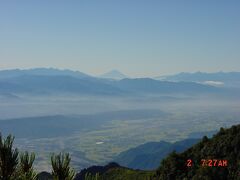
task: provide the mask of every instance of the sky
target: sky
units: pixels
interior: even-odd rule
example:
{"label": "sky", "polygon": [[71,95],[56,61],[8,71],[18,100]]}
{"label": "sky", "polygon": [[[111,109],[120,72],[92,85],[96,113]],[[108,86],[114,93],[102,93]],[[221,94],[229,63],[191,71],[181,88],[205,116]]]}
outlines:
{"label": "sky", "polygon": [[205,72],[228,71],[240,71],[240,0],[203,0],[199,1],[191,0],[80,0],[43,0],[39,1],[27,0],[1,0],[0,5],[0,69],[47,67],[76,70],[93,75],[102,74],[115,68],[132,77],[156,76],[172,74],[182,72],[192,72],[201,71]]}

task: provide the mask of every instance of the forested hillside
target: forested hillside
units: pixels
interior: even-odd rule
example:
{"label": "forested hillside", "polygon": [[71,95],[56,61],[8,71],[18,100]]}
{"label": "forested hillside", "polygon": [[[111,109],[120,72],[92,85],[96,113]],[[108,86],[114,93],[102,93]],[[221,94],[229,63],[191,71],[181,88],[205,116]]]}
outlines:
{"label": "forested hillside", "polygon": [[223,179],[221,180],[230,179],[240,179],[239,172],[240,174],[240,125],[236,126],[233,126],[229,129],[225,129],[221,128],[220,130],[213,138],[209,139],[207,137],[203,137],[202,141],[186,151],[182,153],[178,154],[174,152],[162,161],[161,165],[156,173],[156,179],[185,179],[183,178],[192,179]]}

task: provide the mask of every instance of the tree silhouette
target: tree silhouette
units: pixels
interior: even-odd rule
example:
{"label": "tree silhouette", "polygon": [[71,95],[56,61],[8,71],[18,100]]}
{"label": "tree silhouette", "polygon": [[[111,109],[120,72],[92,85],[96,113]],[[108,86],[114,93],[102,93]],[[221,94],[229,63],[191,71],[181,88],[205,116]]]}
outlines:
{"label": "tree silhouette", "polygon": [[73,180],[75,176],[75,174],[74,170],[70,167],[70,163],[71,159],[69,155],[69,153],[63,154],[65,153],[61,153],[57,155],[53,154],[51,157],[52,171],[52,173],[54,180]]}
{"label": "tree silhouette", "polygon": [[26,150],[25,153],[21,153],[20,156],[20,163],[19,167],[20,179],[23,180],[35,180],[37,179],[37,175],[34,171],[33,167],[33,163],[35,159],[35,154],[33,153],[29,154]]}
{"label": "tree silhouette", "polygon": [[3,180],[9,180],[13,179],[14,174],[16,170],[18,163],[18,150],[13,148],[13,145],[14,137],[10,135],[5,139],[3,139],[1,133],[0,135],[0,179]]}

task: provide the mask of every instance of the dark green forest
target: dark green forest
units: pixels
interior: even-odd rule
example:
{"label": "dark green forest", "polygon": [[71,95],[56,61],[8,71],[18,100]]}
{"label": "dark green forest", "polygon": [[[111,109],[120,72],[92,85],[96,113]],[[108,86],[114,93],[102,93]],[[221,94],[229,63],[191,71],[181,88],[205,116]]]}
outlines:
{"label": "dark green forest", "polygon": [[116,163],[111,163],[105,166],[93,166],[83,170],[78,173],[74,171],[70,164],[71,158],[68,153],[52,154],[50,160],[52,168],[50,173],[46,172],[37,173],[33,166],[35,155],[34,153],[24,152],[19,152],[18,149],[13,147],[14,137],[10,135],[4,138],[0,135],[0,180],[48,180],[52,179],[57,180],[133,180],[176,180],[180,179],[207,180],[215,179],[222,180],[235,180],[240,179],[240,125],[236,125],[229,128],[221,128],[218,133],[211,138],[204,136],[201,141],[184,151],[185,152],[178,153],[174,151],[161,161],[158,169],[150,171],[136,170],[120,166]]}

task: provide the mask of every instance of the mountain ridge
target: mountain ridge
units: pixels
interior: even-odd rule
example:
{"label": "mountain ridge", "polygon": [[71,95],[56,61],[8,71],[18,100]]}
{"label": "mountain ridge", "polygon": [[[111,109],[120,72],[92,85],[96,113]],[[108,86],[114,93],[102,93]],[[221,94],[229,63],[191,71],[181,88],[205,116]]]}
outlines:
{"label": "mountain ridge", "polygon": [[88,78],[93,77],[89,75],[81,72],[79,71],[75,71],[67,69],[48,68],[32,68],[30,69],[14,69],[0,70],[0,78],[4,78],[13,77],[24,75],[40,75],[53,76],[60,75],[71,76],[81,78]]}
{"label": "mountain ridge", "polygon": [[[220,88],[210,86],[192,82],[176,82],[160,81],[149,78],[139,78],[131,79],[127,78],[119,80],[112,81],[107,79],[102,79],[80,74],[80,75],[67,71],[63,73],[62,71],[49,69],[39,69],[40,73],[36,73],[37,70],[24,71],[29,73],[22,73],[22,71],[17,71],[17,73],[13,73],[16,71],[11,71],[7,72],[7,75],[0,71],[0,93],[9,93],[14,95],[18,93],[25,93],[43,95],[63,93],[85,94],[100,95],[130,95],[145,94],[178,93],[209,93],[216,92],[220,91]],[[34,71],[34,73],[30,72]]]}

